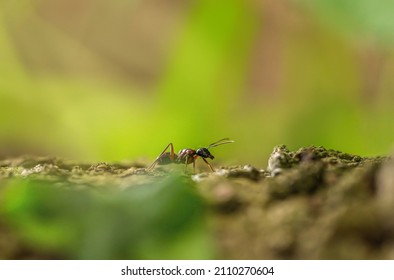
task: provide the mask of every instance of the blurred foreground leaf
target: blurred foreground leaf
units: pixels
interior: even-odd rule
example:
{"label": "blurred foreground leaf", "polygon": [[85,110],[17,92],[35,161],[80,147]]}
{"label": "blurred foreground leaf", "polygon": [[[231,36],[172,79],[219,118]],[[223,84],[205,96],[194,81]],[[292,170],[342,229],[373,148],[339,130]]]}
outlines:
{"label": "blurred foreground leaf", "polygon": [[204,222],[204,205],[201,200],[194,192],[191,182],[179,177],[172,177],[150,184],[134,186],[120,192],[92,192],[84,190],[65,189],[46,183],[34,181],[10,181],[4,189],[1,204],[0,212],[21,238],[38,250],[48,250],[66,258],[83,259],[201,259],[212,258],[212,253],[209,249],[208,235]]}

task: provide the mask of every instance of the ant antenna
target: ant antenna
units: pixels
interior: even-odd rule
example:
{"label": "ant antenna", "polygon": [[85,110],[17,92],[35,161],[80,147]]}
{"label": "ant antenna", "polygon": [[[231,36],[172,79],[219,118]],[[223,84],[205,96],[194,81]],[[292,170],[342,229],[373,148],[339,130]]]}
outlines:
{"label": "ant antenna", "polygon": [[214,147],[220,145],[231,143],[236,142],[233,140],[228,139],[230,138],[224,138],[222,139],[221,139],[209,145],[207,148],[208,149],[212,147]]}

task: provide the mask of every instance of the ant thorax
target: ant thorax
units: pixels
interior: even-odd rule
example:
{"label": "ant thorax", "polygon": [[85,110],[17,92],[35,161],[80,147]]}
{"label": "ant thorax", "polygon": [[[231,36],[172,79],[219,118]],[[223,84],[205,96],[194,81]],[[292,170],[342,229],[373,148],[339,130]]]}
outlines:
{"label": "ant thorax", "polygon": [[176,158],[177,163],[186,163],[186,159],[188,164],[192,163],[195,159],[196,155],[196,151],[192,149],[187,148],[185,149],[180,150]]}

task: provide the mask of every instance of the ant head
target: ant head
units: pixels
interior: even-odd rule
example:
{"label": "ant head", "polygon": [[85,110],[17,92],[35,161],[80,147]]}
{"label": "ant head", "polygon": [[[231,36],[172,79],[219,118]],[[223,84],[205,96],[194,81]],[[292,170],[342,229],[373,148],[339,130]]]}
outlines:
{"label": "ant head", "polygon": [[198,150],[197,148],[196,154],[201,157],[203,158],[207,158],[214,159],[214,157],[209,151],[207,148],[199,148]]}

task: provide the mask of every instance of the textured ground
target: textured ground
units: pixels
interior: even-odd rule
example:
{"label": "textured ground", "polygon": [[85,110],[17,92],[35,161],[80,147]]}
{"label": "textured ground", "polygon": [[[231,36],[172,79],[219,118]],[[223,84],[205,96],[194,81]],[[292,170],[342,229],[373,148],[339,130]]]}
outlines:
{"label": "textured ground", "polygon": [[[182,174],[181,177],[197,190],[198,195],[204,203],[204,219],[208,221],[209,233],[213,235],[214,253],[215,258],[228,259],[394,259],[394,162],[388,157],[365,158],[319,147],[308,147],[295,151],[290,151],[284,146],[276,146],[273,151],[266,167],[240,166],[219,167],[214,173]],[[90,190],[117,189],[121,192],[135,186],[148,185],[153,182],[164,180],[172,173],[171,168],[157,168],[151,172],[146,172],[144,164],[129,162],[118,164],[99,163],[95,164],[72,162],[51,158],[22,157],[0,160],[0,188],[14,180],[25,180],[43,182],[60,189]],[[6,220],[0,216],[0,258],[63,258],[63,254],[57,254],[56,250],[37,251],[26,245],[26,240],[19,236]],[[182,215],[182,209],[178,209],[170,215]],[[110,258],[120,258],[116,254]],[[106,258],[105,254],[97,257]],[[137,258],[145,258],[140,254]],[[204,255],[195,255],[199,258]]]}

